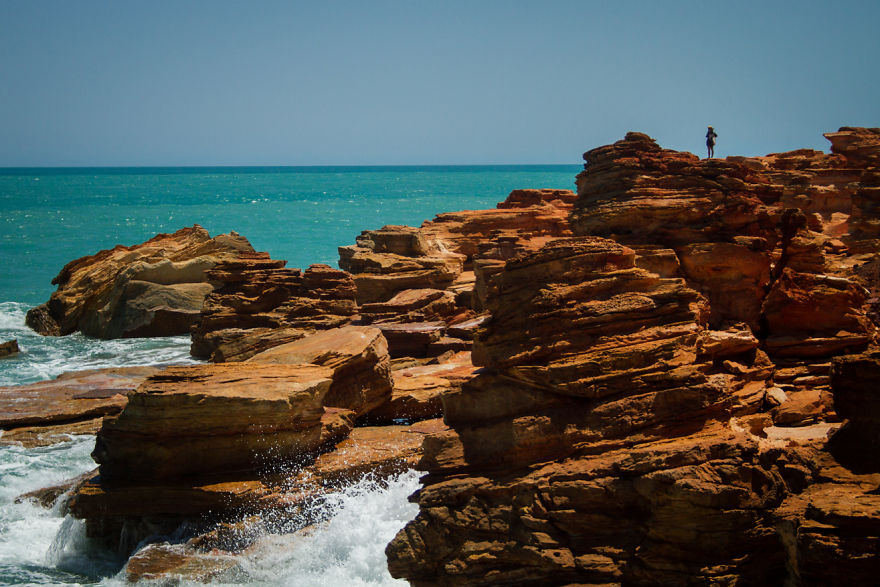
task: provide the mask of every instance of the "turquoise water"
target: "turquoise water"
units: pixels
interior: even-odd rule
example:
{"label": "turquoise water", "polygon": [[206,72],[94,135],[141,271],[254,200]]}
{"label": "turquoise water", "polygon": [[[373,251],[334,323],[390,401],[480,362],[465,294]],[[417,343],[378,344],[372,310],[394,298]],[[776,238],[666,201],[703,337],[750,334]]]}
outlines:
{"label": "turquoise water", "polygon": [[[68,261],[120,244],[135,245],[155,235],[199,223],[213,235],[234,230],[247,237],[255,248],[297,267],[338,261],[337,246],[352,244],[360,231],[390,224],[418,225],[443,211],[492,208],[514,188],[572,188],[579,166],[227,168],[0,169],[0,341],[17,338],[23,353],[0,360],[0,387],[52,378],[65,371],[114,366],[190,362],[188,337],[102,341],[76,335],[60,338],[37,336],[23,324],[27,309],[46,300],[54,289],[50,282]],[[32,450],[0,445],[0,584],[121,584],[114,558],[92,550],[82,534],[82,523],[26,503],[14,504],[16,495],[67,479],[95,466],[89,456],[95,438],[84,436],[58,446]],[[417,475],[410,473],[386,487],[364,482],[338,498],[326,526],[308,536],[275,537],[241,563],[253,584],[349,585],[396,585],[385,568],[384,546],[418,509],[405,498],[418,487]]]}
{"label": "turquoise water", "polygon": [[491,208],[515,188],[544,187],[572,189],[578,165],[557,166],[217,168],[8,169],[0,169],[0,257],[5,263],[0,284],[0,302],[42,303],[54,289],[49,283],[67,261],[121,244],[137,244],[161,232],[171,232],[198,222],[213,234],[234,230],[247,237],[255,248],[287,261],[289,267],[304,267],[312,263],[337,264],[336,246],[351,244],[360,231],[388,224],[418,225],[443,211]]}

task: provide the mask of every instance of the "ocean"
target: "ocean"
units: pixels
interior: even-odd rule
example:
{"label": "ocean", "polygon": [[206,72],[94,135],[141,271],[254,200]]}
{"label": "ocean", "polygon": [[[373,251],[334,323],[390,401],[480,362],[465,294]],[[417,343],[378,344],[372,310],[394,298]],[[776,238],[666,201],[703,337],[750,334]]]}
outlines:
{"label": "ocean", "polygon": [[[50,282],[68,261],[115,246],[138,244],[157,234],[200,223],[213,235],[234,230],[248,238],[255,249],[288,261],[288,266],[304,268],[313,263],[337,264],[337,246],[353,244],[359,232],[395,223],[417,226],[440,212],[492,208],[515,188],[573,189],[579,165],[536,165],[528,166],[125,168],[0,168],[0,342],[17,338],[23,353],[0,361],[0,386],[17,385],[55,377],[62,372],[101,367],[191,362],[188,337],[102,341],[76,335],[60,338],[37,336],[23,324],[27,309],[47,300],[54,288]],[[14,504],[16,495],[65,480],[93,468],[90,456],[94,437],[78,437],[60,446],[31,449],[0,445],[0,584],[119,584],[119,562],[110,554],[93,551],[83,537],[81,523],[29,504]],[[320,530],[301,536],[277,537],[271,546],[242,562],[248,583],[262,584],[333,585],[396,585],[385,568],[384,546],[417,511],[405,498],[418,488],[418,476],[411,471],[385,486],[366,480],[326,503],[333,510]]]}

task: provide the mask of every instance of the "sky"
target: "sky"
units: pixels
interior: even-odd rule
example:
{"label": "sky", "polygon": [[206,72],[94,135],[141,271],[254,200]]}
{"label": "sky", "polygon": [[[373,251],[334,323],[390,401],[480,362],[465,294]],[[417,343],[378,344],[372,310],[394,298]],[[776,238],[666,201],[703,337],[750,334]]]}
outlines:
{"label": "sky", "polygon": [[763,154],[801,148],[829,149],[821,134],[845,126],[880,126],[880,1],[698,1],[480,0],[266,1],[0,0],[0,167],[33,166],[578,164],[584,151],[622,138],[630,129],[650,134],[664,147],[704,154],[706,125],[713,125],[718,135],[715,156]]}

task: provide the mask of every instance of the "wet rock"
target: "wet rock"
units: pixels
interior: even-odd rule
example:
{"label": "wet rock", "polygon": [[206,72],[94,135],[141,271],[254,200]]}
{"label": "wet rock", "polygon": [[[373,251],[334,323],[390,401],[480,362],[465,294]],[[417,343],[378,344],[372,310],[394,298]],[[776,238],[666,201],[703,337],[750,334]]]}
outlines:
{"label": "wet rock", "polygon": [[0,343],[0,357],[4,357],[14,355],[20,352],[20,349],[18,345],[17,340],[11,340],[6,342]]}
{"label": "wet rock", "polygon": [[127,394],[145,381],[147,377],[159,371],[159,367],[127,367],[81,371],[62,374],[53,380],[16,386],[0,387],[0,427],[3,431],[0,443],[15,442],[30,446],[38,446],[67,440],[71,434],[92,434],[100,424],[101,417],[119,413],[127,403]]}

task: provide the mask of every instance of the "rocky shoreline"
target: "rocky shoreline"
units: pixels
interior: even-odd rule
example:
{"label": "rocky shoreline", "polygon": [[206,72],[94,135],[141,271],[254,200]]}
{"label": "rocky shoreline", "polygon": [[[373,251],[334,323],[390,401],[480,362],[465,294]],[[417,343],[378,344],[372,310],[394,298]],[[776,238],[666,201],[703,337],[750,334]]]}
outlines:
{"label": "rocky shoreline", "polygon": [[68,507],[95,539],[129,553],[141,539],[194,518],[202,522],[180,551],[153,544],[133,554],[127,573],[131,580],[168,575],[220,580],[278,512],[288,512],[321,488],[344,484],[366,473],[386,477],[415,466],[427,473],[414,499],[421,511],[386,548],[390,572],[416,585],[685,584],[832,584],[841,576],[858,585],[871,583],[880,567],[880,439],[877,435],[880,301],[880,129],[846,127],[828,134],[832,154],[806,150],[747,158],[708,159],[665,149],[641,132],[587,152],[576,191],[517,189],[495,209],[442,214],[418,227],[392,226],[361,232],[354,245],[340,247],[340,269],[316,264],[301,272],[258,252],[237,233],[212,238],[198,226],[73,261],[52,281],[59,286],[48,302],[28,312],[28,325],[45,335],[79,332],[104,338],[192,333],[192,354],[210,361],[200,365],[79,373],[43,383],[0,389],[0,442],[50,443],[69,433],[96,432],[96,472],[76,482]]}

